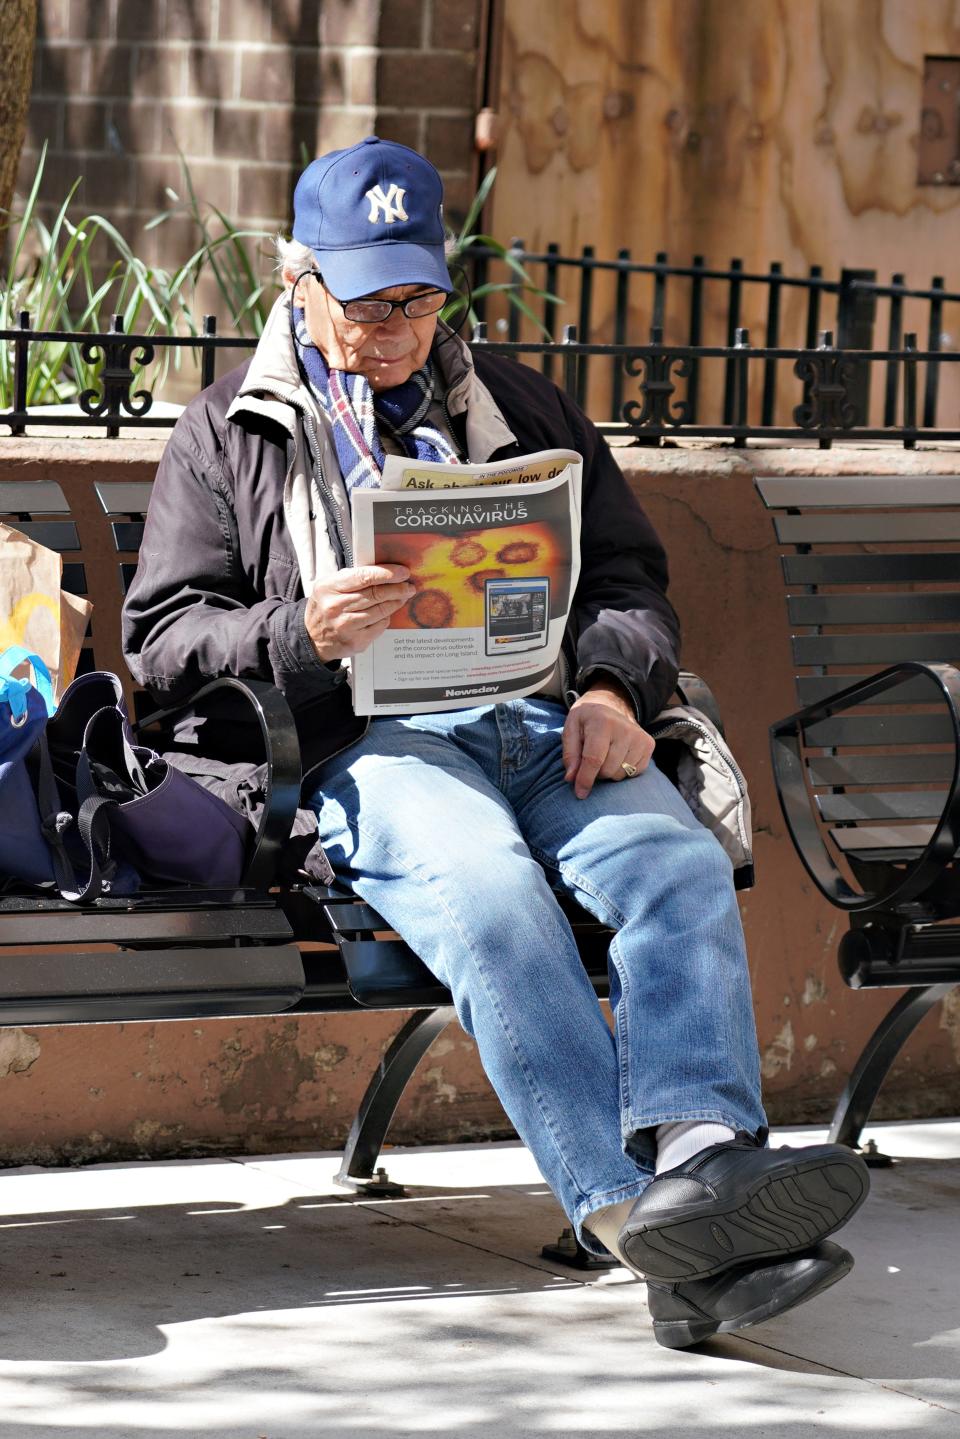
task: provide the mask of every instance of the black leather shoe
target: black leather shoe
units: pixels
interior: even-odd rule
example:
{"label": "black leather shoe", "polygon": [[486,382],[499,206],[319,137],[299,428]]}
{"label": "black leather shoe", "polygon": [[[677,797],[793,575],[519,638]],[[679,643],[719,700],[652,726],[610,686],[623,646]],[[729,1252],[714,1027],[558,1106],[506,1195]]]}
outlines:
{"label": "black leather shoe", "polygon": [[648,1277],[672,1281],[705,1278],[736,1265],[783,1257],[806,1250],[842,1226],[854,1214],[869,1192],[869,1173],[862,1159],[844,1146],[826,1144],[799,1148],[762,1149],[750,1135],[738,1133],[733,1140],[709,1147],[676,1168],[655,1178],[636,1202],[619,1236],[619,1246],[632,1266]]}
{"label": "black leather shoe", "polygon": [[685,1348],[719,1333],[733,1332],[767,1320],[816,1296],[848,1274],[854,1265],[850,1253],[838,1245],[826,1242],[790,1259],[737,1267],[711,1278],[667,1286],[655,1281],[647,1282],[647,1301],[657,1341],[666,1348]]}

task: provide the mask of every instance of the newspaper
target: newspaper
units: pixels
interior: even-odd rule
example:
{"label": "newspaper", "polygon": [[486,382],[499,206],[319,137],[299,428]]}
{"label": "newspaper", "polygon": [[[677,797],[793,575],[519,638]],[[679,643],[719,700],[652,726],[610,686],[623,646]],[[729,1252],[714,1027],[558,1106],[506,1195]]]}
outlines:
{"label": "newspaper", "polygon": [[435,712],[523,697],[541,688],[554,672],[579,571],[581,457],[571,451],[548,451],[490,465],[447,465],[388,456],[382,489],[357,489],[352,494],[354,564],[395,563],[407,566],[417,592],[395,613],[387,630],[352,660],[354,710],[361,715]]}

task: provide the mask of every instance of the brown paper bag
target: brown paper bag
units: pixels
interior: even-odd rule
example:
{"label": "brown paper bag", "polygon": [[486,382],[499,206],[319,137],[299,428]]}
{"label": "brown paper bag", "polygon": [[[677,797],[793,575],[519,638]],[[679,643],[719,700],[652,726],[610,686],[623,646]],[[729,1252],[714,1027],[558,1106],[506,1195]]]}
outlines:
{"label": "brown paper bag", "polygon": [[11,645],[22,645],[42,658],[50,671],[57,700],[74,676],[82,643],[93,604],[61,590],[62,561],[60,555],[0,522],[0,654]]}

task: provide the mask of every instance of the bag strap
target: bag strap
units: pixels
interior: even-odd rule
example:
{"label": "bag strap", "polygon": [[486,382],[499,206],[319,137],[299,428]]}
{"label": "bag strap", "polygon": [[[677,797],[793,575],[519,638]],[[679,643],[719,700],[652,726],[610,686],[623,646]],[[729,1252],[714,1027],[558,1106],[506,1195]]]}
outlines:
{"label": "bag strap", "polygon": [[46,737],[42,735],[38,741],[39,766],[38,789],[42,831],[50,849],[57,888],[62,898],[73,903],[88,903],[100,897],[105,887],[104,871],[110,860],[110,831],[108,811],[117,807],[116,801],[94,794],[83,800],[77,815],[76,828],[87,856],[88,872],[83,884],[79,884],[63,837],[75,822],[69,812],[62,810]]}
{"label": "bag strap", "polygon": [[107,884],[101,866],[101,854],[105,864],[109,864],[111,836],[108,811],[118,807],[117,801],[101,796],[91,796],[81,804],[77,819],[77,828],[88,857],[89,867],[88,877],[82,889],[62,896],[73,902],[88,902],[99,897]]}
{"label": "bag strap", "polygon": [[[0,655],[0,678],[13,680],[13,670],[28,662],[31,666],[34,674],[33,684],[43,698],[48,716],[54,712],[55,706],[51,674],[45,662],[37,655],[21,645],[7,647]],[[18,712],[18,703],[12,692],[8,688],[7,693],[16,718]],[[24,713],[25,711],[25,692],[29,682],[14,680],[16,684],[24,686]]]}
{"label": "bag strap", "polygon": [[118,777],[128,781],[133,788],[143,794],[147,793],[150,787],[140,755],[159,762],[166,772],[166,763],[153,751],[146,747],[133,746],[127,736],[129,728],[126,718],[119,709],[104,709],[93,715],[85,728],[83,746],[77,756],[76,780],[77,794],[81,801],[102,794],[94,777],[87,747],[91,740],[91,726],[109,718],[114,719],[119,727],[123,764]]}

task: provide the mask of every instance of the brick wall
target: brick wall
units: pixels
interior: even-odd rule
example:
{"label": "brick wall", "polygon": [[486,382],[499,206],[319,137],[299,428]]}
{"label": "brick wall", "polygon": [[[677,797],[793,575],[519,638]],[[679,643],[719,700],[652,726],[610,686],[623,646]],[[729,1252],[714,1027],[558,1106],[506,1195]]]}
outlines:
{"label": "brick wall", "polygon": [[196,229],[183,217],[145,233],[144,223],[170,204],[167,188],[184,194],[178,147],[189,165],[198,199],[219,208],[237,223],[271,230],[288,225],[291,193],[303,157],[355,142],[373,131],[427,152],[445,176],[448,213],[462,212],[473,192],[473,123],[480,14],[486,0],[39,0],[34,85],[19,187],[22,194],[31,183],[41,144],[49,144],[44,193],[47,214],[55,210],[76,177],[83,176],[72,215],[96,210],[106,215],[149,261],[183,262],[196,246]]}

